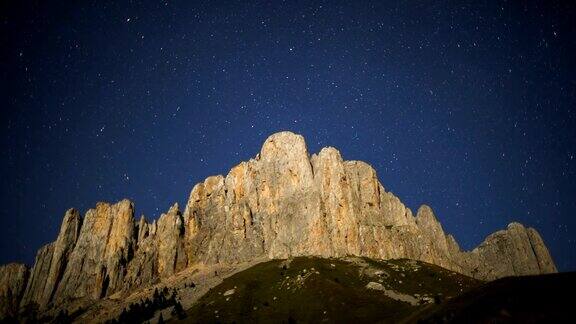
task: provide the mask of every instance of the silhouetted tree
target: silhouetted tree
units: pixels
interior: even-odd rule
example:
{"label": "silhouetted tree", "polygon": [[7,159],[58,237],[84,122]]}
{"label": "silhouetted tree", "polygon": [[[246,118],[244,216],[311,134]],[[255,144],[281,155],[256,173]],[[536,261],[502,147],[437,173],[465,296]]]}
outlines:
{"label": "silhouetted tree", "polygon": [[71,323],[72,321],[66,310],[60,310],[60,311],[53,321],[56,323],[61,323],[65,324],[67,323]]}
{"label": "silhouetted tree", "polygon": [[179,319],[184,319],[186,316],[186,314],[180,302],[178,301],[176,301],[174,307],[173,312],[172,310],[172,315],[178,318]]}

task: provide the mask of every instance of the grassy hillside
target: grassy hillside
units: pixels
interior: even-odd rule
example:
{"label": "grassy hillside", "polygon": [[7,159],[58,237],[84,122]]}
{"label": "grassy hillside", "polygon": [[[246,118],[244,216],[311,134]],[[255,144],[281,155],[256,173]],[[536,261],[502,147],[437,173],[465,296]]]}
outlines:
{"label": "grassy hillside", "polygon": [[259,264],[225,279],[222,283],[208,292],[190,309],[186,310],[186,318],[179,321],[185,323],[260,323],[267,322],[286,323],[309,322],[397,322],[419,310],[457,295],[481,284],[479,281],[430,264],[409,260],[376,261],[364,258],[327,259],[308,257],[302,257],[291,260],[275,260]]}

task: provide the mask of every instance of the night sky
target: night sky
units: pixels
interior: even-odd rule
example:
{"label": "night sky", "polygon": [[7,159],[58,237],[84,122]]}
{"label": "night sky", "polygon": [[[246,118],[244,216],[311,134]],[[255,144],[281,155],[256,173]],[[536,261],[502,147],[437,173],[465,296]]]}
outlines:
{"label": "night sky", "polygon": [[191,1],[148,2],[104,1],[3,1],[0,10],[0,66],[1,130],[0,263],[15,261],[31,263],[38,247],[55,239],[66,208],[77,207],[83,213],[100,201],[114,202],[126,197],[135,202],[137,216],[157,217],[176,201],[183,207],[194,184],[213,174],[226,174],[232,166],[255,155],[268,135],[287,129],[305,136],[311,154],[326,146],[338,147],[345,159],[366,161],[375,167],[383,185],[415,211],[420,204],[430,204],[447,232],[452,233],[466,250],[480,243],[485,236],[515,220],[539,229],[561,271],[576,270],[576,5],[552,1],[485,1],[402,1],[332,1],[266,2],[230,1],[195,4]]}

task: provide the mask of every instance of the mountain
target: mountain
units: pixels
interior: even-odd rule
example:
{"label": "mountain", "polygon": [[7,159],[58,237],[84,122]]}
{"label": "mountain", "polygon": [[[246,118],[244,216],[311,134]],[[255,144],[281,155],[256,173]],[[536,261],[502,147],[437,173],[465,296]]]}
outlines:
{"label": "mountain", "polygon": [[[400,200],[381,185],[372,166],[360,161],[344,161],[336,149],[329,147],[310,157],[303,137],[289,132],[281,132],[270,136],[255,157],[232,168],[226,176],[212,176],[193,187],[183,213],[176,203],[156,221],[148,222],[144,216],[135,220],[133,202],[123,200],[115,204],[99,203],[82,217],[76,209],[66,211],[57,240],[40,248],[31,269],[19,264],[11,264],[0,267],[0,319],[24,313],[55,314],[59,312],[75,312],[116,300],[147,291],[165,283],[183,282],[196,271],[202,273],[216,269],[228,269],[229,274],[242,270],[258,261],[309,256],[327,258],[364,257],[374,259],[410,259],[428,263],[481,280],[491,280],[508,276],[544,274],[557,272],[554,263],[542,239],[536,230],[515,223],[487,237],[485,241],[472,251],[462,251],[453,237],[445,234],[431,207],[421,206],[415,216]],[[90,319],[99,322],[106,317]]]}

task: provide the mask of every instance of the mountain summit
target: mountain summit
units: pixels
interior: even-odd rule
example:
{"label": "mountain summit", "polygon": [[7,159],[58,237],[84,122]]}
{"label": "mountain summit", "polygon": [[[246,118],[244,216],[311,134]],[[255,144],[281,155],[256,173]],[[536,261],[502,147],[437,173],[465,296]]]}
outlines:
{"label": "mountain summit", "polygon": [[176,203],[156,221],[150,223],[143,217],[135,220],[133,203],[125,199],[115,204],[99,203],[82,217],[74,208],[66,212],[57,240],[39,249],[32,270],[21,264],[11,264],[0,267],[0,318],[33,306],[42,311],[72,306],[78,308],[107,297],[127,294],[171,279],[192,268],[230,265],[269,259],[284,259],[301,256],[336,257],[357,256],[378,259],[410,259],[427,262],[482,280],[491,280],[507,276],[553,273],[557,269],[538,231],[516,223],[487,237],[485,241],[472,251],[462,251],[453,237],[446,234],[430,207],[421,205],[416,215],[378,181],[375,169],[362,161],[344,161],[337,149],[328,147],[310,156],[303,136],[289,132],[280,132],[269,137],[255,157],[232,168],[226,176],[212,176],[194,186],[183,212]]}

